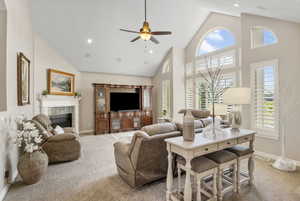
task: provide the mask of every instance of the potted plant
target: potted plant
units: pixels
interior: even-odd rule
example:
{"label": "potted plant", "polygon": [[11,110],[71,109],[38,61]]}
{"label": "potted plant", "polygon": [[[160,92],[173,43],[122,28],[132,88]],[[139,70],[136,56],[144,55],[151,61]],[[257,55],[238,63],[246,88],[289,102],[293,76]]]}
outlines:
{"label": "potted plant", "polygon": [[42,96],[47,96],[49,94],[48,90],[43,90],[42,92]]}
{"label": "potted plant", "polygon": [[74,97],[81,98],[81,96],[82,96],[80,92],[75,92],[74,95]]}
{"label": "potted plant", "polygon": [[21,150],[22,154],[20,157],[18,164],[18,169],[19,173],[23,180],[27,184],[32,184],[36,183],[40,180],[47,170],[48,164],[48,157],[41,147],[45,142],[43,133],[40,132],[32,121],[21,121],[18,126],[17,136],[15,142]]}

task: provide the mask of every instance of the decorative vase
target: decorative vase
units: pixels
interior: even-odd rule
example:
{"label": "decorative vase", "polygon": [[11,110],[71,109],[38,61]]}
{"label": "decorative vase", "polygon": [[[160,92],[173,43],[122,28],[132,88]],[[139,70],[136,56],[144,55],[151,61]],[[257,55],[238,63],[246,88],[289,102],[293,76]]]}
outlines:
{"label": "decorative vase", "polygon": [[26,153],[21,156],[18,163],[18,170],[20,175],[23,180],[24,183],[28,184],[28,185],[37,183],[47,171],[48,163],[48,157],[46,153],[44,151],[40,150],[41,151],[36,151],[32,153]]}
{"label": "decorative vase", "polygon": [[187,110],[185,115],[183,119],[183,139],[186,141],[194,141],[195,136],[194,129],[194,118],[190,110]]}

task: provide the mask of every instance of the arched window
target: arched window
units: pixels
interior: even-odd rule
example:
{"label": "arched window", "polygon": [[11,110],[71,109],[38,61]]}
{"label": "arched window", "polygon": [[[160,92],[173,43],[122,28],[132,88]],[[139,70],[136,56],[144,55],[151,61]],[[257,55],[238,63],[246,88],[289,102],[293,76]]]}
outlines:
{"label": "arched window", "polygon": [[278,43],[278,41],[277,37],[273,31],[269,29],[264,27],[260,27],[256,26],[251,28],[251,48],[254,48],[266,46]]}
{"label": "arched window", "polygon": [[165,73],[169,73],[171,69],[171,64],[169,59],[165,61],[162,68],[162,73],[164,74]]}
{"label": "arched window", "polygon": [[227,30],[222,28],[217,28],[219,29],[216,29],[207,33],[203,38],[200,43],[200,44],[196,53],[196,56],[199,56],[222,49],[235,45],[235,38],[231,32]]}

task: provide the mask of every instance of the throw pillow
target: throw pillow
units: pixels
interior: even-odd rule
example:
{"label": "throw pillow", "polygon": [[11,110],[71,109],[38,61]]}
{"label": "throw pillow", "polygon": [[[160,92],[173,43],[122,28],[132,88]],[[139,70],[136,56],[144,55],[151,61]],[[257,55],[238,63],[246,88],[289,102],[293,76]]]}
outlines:
{"label": "throw pillow", "polygon": [[55,129],[54,130],[55,134],[57,135],[64,134],[64,129],[61,127],[57,125]]}

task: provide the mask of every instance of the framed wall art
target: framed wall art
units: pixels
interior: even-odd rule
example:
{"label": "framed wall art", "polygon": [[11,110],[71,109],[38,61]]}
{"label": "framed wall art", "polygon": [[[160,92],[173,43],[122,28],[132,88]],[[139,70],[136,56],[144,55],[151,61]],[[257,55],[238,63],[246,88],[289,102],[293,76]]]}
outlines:
{"label": "framed wall art", "polygon": [[17,57],[17,87],[18,101],[18,105],[20,106],[30,104],[30,61],[23,53],[19,53]]}
{"label": "framed wall art", "polygon": [[74,96],[75,82],[75,75],[73,74],[60,71],[52,69],[48,69],[48,93],[51,95],[59,95]]}

